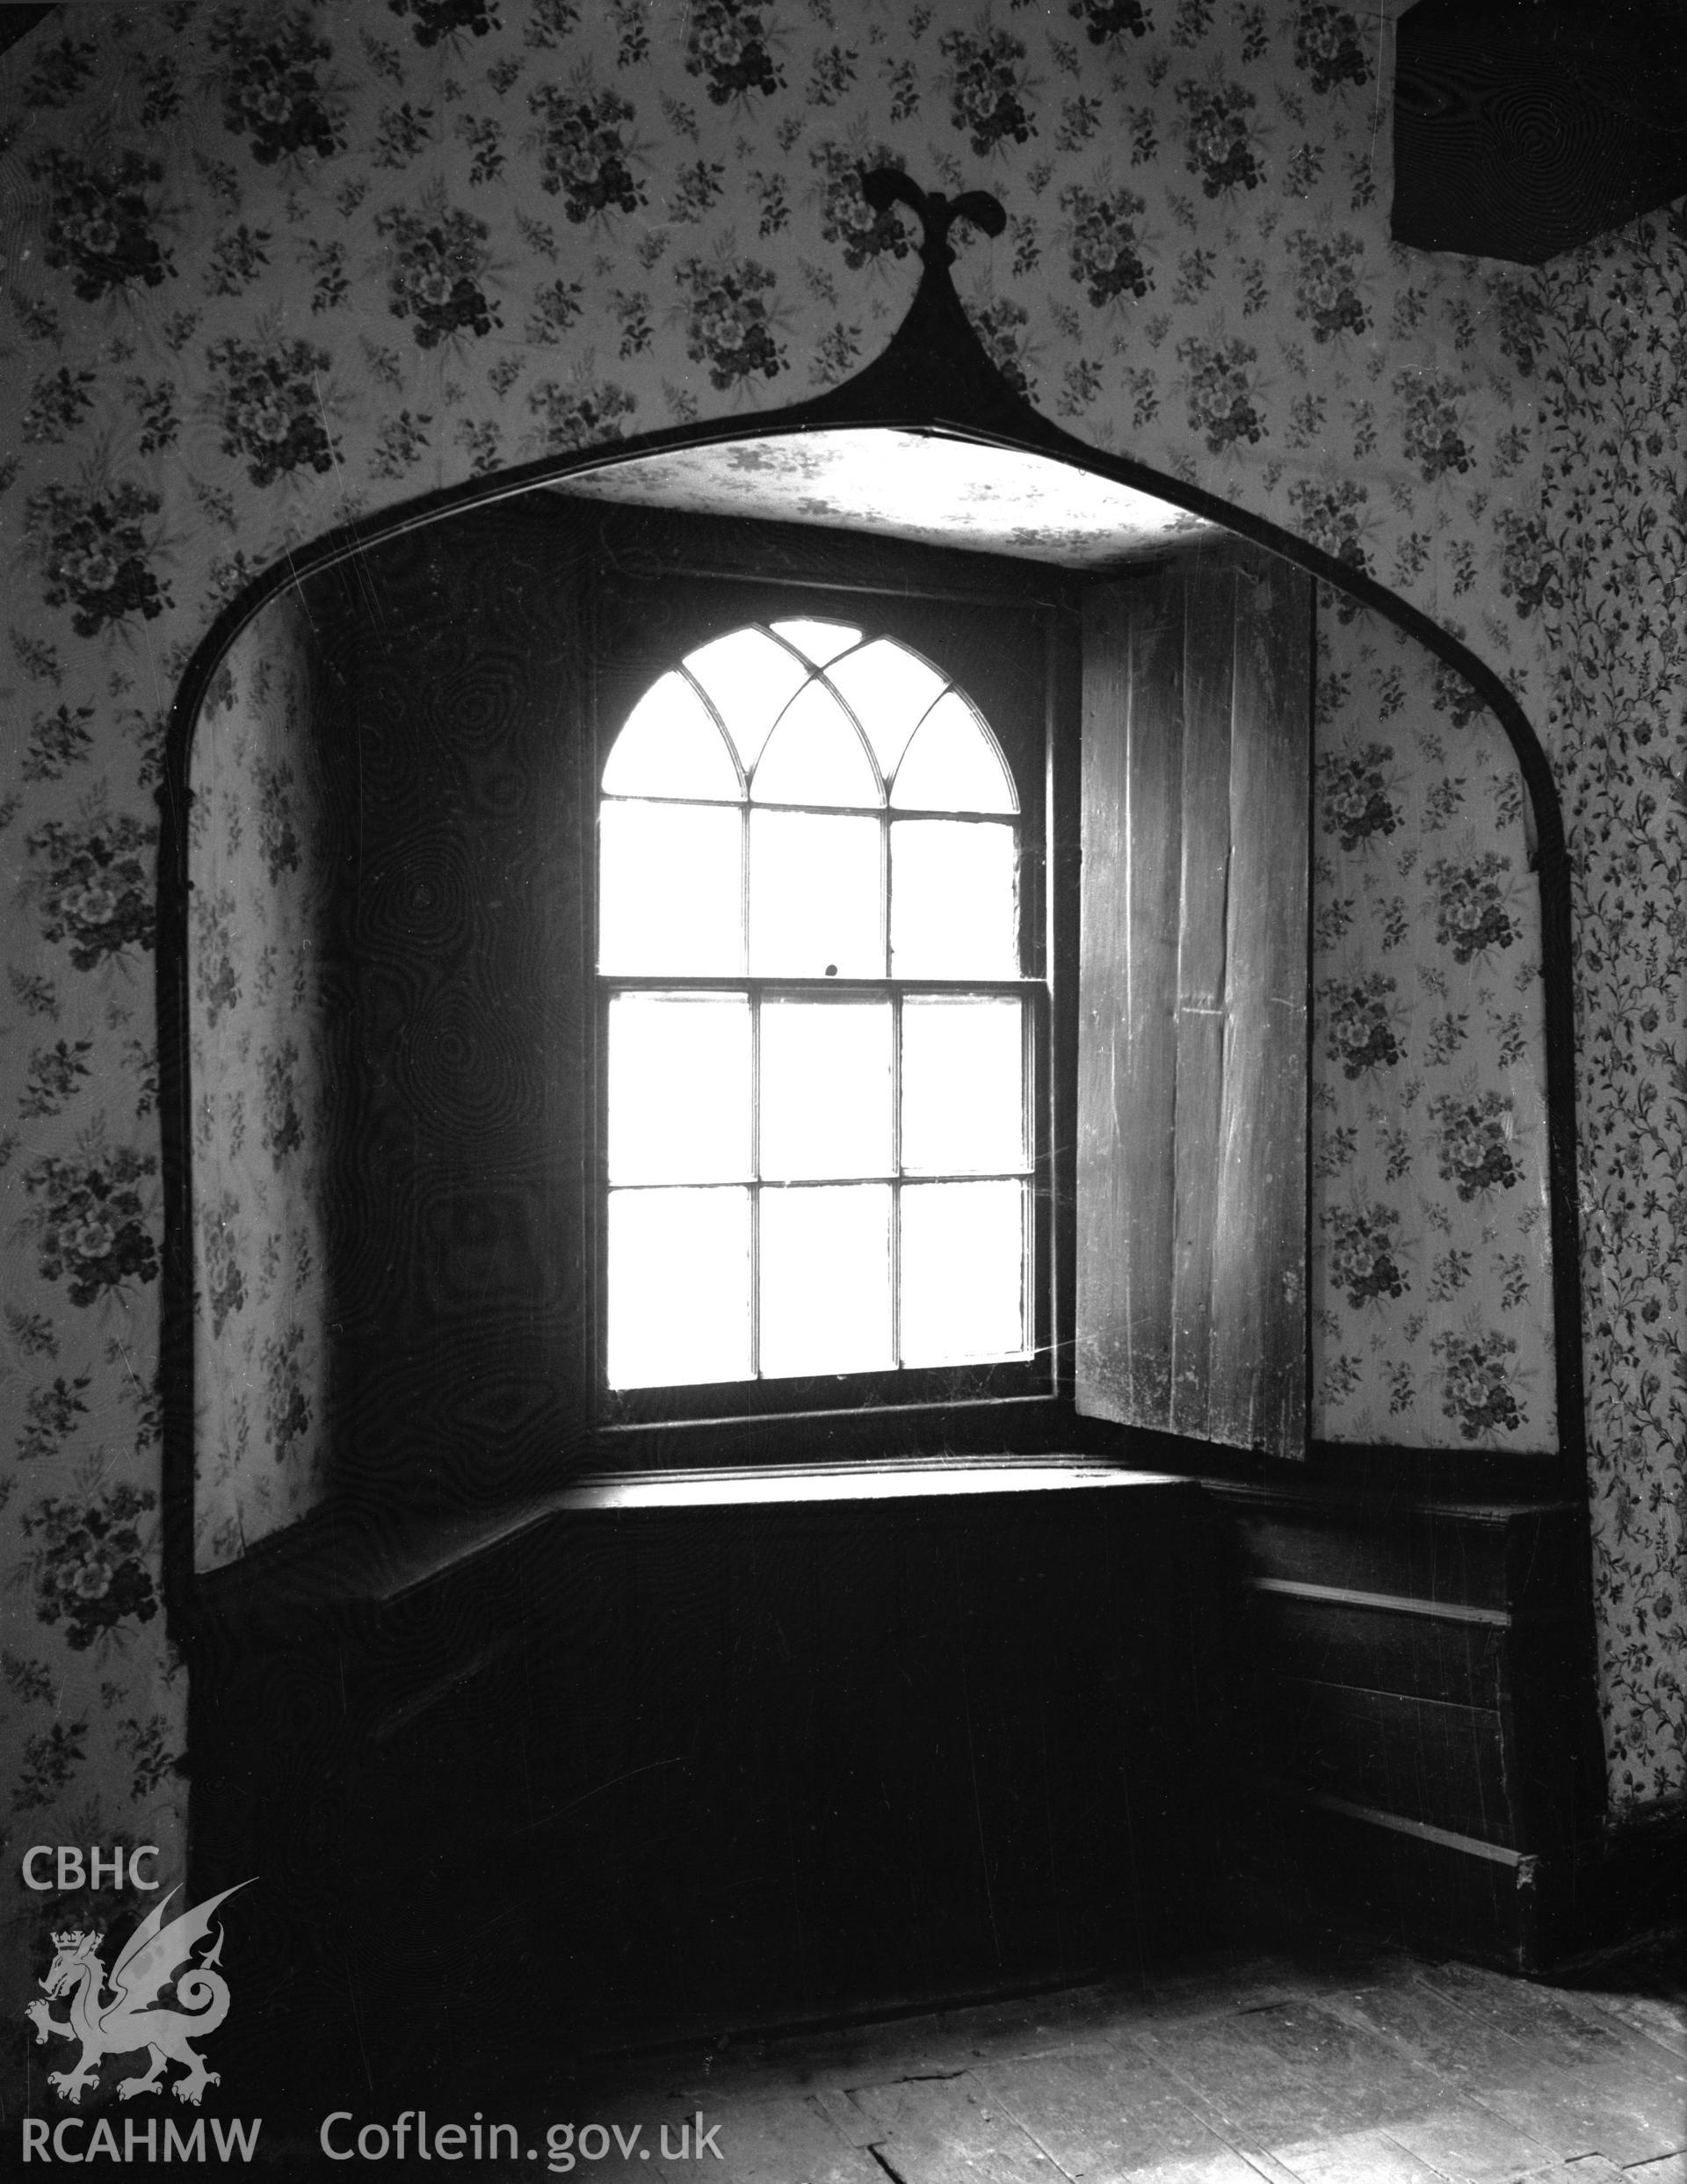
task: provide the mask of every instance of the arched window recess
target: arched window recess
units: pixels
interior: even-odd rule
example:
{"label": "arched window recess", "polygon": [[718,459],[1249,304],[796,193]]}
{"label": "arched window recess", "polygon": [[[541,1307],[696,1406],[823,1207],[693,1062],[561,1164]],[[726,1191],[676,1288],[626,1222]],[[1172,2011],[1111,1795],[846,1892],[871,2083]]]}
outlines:
{"label": "arched window recess", "polygon": [[[481,699],[465,684],[427,809],[428,771],[372,744],[358,760],[366,801],[393,787],[391,853],[353,903],[324,877],[322,915],[366,966],[331,998],[351,1085],[333,1123],[339,1180],[315,1217],[329,1266],[303,1344],[315,1377],[299,1401],[322,1435],[292,1513],[348,1497],[509,1513],[603,1463],[606,1433],[685,1440],[686,1404],[627,1409],[623,1392],[721,1383],[744,1392],[745,1448],[765,1457],[777,1408],[757,1382],[804,1385],[811,1415],[929,1412],[932,1439],[886,1442],[888,1453],[1017,1449],[1029,1457],[1122,1426],[1256,1461],[1294,1462],[1307,1452],[1307,834],[1312,586],[1388,619],[1465,681],[1510,739],[1525,791],[1539,889],[1556,1476],[1579,1479],[1581,1415],[1568,947],[1562,824],[1543,752],[1497,676],[1425,617],[1348,565],[1186,482],[1092,447],[1043,418],[990,363],[949,276],[957,219],[999,233],[1003,214],[981,192],[951,201],[880,170],[863,187],[877,210],[912,209],[923,224],[922,278],[908,316],[883,353],[851,381],[786,410],[708,421],[548,459],[416,501],[321,540],[257,580],[224,611],[193,658],[172,718],[163,784],[158,969],[165,1137],[167,1563],[177,1601],[199,1563],[228,1559],[247,1519],[203,1441],[232,1374],[214,1266],[218,1150],[195,930],[195,771],[213,763],[221,685],[236,644],[300,598],[351,597],[378,563],[435,646],[429,703],[446,704],[461,634],[437,615],[438,572],[454,525],[472,541],[507,533],[512,567],[550,587],[534,652],[590,746],[576,781],[509,765],[505,729],[556,716],[526,689]],[[701,1376],[673,1373],[689,1309],[677,1288],[654,1359],[618,1334],[616,1231],[667,1200],[733,1194],[727,1252],[692,1267],[696,1308],[732,1290],[726,1348]],[[998,1140],[923,1170],[907,1148],[918,1020],[943,987],[996,1039]],[[797,1080],[885,1078],[882,1138],[844,1176],[770,1169],[766,1098],[783,1037],[807,1009],[813,1037]],[[990,689],[881,600],[920,585],[944,597],[940,550],[968,568],[947,596],[983,626],[1018,580],[1040,650],[1017,743]],[[803,1191],[833,1193],[832,1257],[860,1262],[872,1309],[817,1350],[778,1323],[780,1223]],[[672,1150],[636,1141],[651,1082],[745,1085],[747,1100],[691,1171],[658,1173]],[[677,512],[723,538],[745,518],[786,527],[759,592],[743,566],[699,570],[695,548],[670,545],[640,512]],[[864,875],[856,940],[860,962],[805,931],[822,836]],[[995,1265],[988,1334],[933,1335],[931,1267]],[[939,1190],[997,1193],[987,1244],[957,1232],[922,1263],[912,1237]],[[581,561],[534,542],[597,505],[618,544],[599,594],[568,589]],[[987,880],[964,860],[914,889],[918,832],[1009,845]],[[671,1278],[684,1252],[659,1223],[620,1264],[631,1297]],[[898,918],[932,933],[1007,933],[973,960],[922,958]],[[1155,842],[1206,840],[1215,884],[1155,867]],[[611,670],[580,673],[605,615],[626,639]],[[318,663],[327,709],[342,707],[346,654]],[[1196,633],[1214,638],[1215,682],[1185,669]],[[860,1041],[826,1060],[841,1010],[858,1012]],[[950,1374],[904,1402],[894,1376]],[[835,1456],[848,1443],[817,1427],[811,1446]]]}

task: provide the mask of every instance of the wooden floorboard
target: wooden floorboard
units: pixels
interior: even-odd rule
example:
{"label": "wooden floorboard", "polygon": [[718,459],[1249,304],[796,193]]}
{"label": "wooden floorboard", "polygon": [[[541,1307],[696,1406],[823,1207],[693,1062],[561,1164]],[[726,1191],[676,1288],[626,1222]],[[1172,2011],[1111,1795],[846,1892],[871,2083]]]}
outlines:
{"label": "wooden floorboard", "polygon": [[881,2131],[874,2144],[905,2184],[1047,2184],[1051,2173],[1048,2158],[1011,2115],[1000,2109],[987,2086],[970,2071],[950,2076],[913,2079],[853,2090],[853,2099]]}
{"label": "wooden floorboard", "polygon": [[1216,2179],[1227,2172],[1249,2177],[1245,2161],[1148,2059],[1111,2049],[1079,2054],[1051,2054],[981,2065],[981,2075],[999,2105],[1068,2178],[1090,2180],[1154,2173],[1183,2164],[1209,2169]]}
{"label": "wooden floorboard", "polygon": [[[1631,1978],[1609,1965],[1572,1985],[1524,1982],[1467,1967],[1336,1948],[1331,1954],[1213,1956],[1148,1978],[780,2038],[736,2036],[689,2050],[604,2059],[577,2069],[566,2094],[575,2114],[641,2131],[638,2153],[577,2164],[576,2184],[638,2175],[662,2184],[1687,2184],[1687,1992],[1670,1973]],[[536,2170],[478,2171],[503,2184]],[[714,2138],[699,2156],[698,2118]]]}

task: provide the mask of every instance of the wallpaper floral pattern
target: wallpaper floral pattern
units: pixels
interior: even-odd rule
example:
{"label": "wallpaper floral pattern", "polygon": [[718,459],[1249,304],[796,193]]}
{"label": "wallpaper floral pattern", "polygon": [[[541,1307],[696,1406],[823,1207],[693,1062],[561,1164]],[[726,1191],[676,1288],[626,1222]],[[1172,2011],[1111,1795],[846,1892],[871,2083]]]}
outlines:
{"label": "wallpaper floral pattern", "polygon": [[1610,1780],[1617,1810],[1683,1791],[1687,1705],[1687,255],[1663,221],[1642,222],[1623,249],[1584,251],[1561,271],[1542,364],[1548,400],[1540,515],[1517,526],[1514,560],[1551,633],[1546,729],[1575,855],[1574,921],[1584,1317],[1596,1595]]}
{"label": "wallpaper floral pattern", "polygon": [[327,1122],[320,950],[337,839],[314,731],[317,713],[303,606],[286,594],[248,624],[220,669],[205,705],[194,764],[188,976],[195,1191],[196,1564],[219,1566],[315,1504],[324,1486],[329,1368]]}
{"label": "wallpaper floral pattern", "polygon": [[[47,18],[0,60],[0,183],[10,246],[0,345],[0,513],[8,548],[0,831],[11,886],[0,1129],[7,1217],[0,1463],[13,1571],[4,1660],[12,1819],[34,1839],[177,1839],[184,1694],[156,1603],[157,1164],[149,960],[153,795],[170,694],[219,606],[290,547],[348,519],[532,456],[795,398],[842,376],[883,345],[914,286],[908,224],[865,207],[855,171],[889,154],[930,186],[994,188],[1010,221],[997,243],[963,237],[958,285],[1000,366],[1078,434],[1207,486],[1376,576],[1472,644],[1516,690],[1565,784],[1574,845],[1590,1426],[1608,1753],[1617,1810],[1687,1789],[1683,1723],[1683,1110],[1681,617],[1687,323],[1681,248],[1654,218],[1539,272],[1405,253],[1388,243],[1387,20],[1340,0],[172,0],[159,8],[80,7]],[[1503,1068],[1463,1087],[1455,1055],[1412,1107],[1411,1174],[1352,1194],[1338,1172],[1321,1205],[1369,1227],[1320,1234],[1350,1293],[1328,1305],[1362,1377],[1327,1414],[1379,1422],[1390,1384],[1370,1334],[1433,1309],[1414,1356],[1415,1416],[1475,1448],[1551,1430],[1516,1311],[1430,1299],[1439,1236],[1417,1205],[1492,1208],[1507,1237],[1539,1186],[1539,1140]],[[1434,1018],[1464,1009],[1485,1042],[1521,955],[1494,938],[1523,876],[1465,856],[1455,817],[1399,889],[1419,923],[1387,988],[1322,1005],[1343,1061],[1322,1129],[1372,1131],[1369,1087],[1414,1073]],[[1428,762],[1400,722],[1343,722],[1352,777],[1325,781],[1320,848],[1338,874],[1400,857],[1464,756]],[[1401,828],[1342,849],[1338,820],[1400,790]],[[1340,984],[1351,959],[1333,937],[1318,975]]]}
{"label": "wallpaper floral pattern", "polygon": [[1555,1445],[1539,896],[1529,867],[1522,781],[1508,740],[1470,689],[1423,648],[1379,616],[1352,612],[1320,616],[1314,727],[1312,1230],[1313,1432],[1329,1440],[1547,1452]]}

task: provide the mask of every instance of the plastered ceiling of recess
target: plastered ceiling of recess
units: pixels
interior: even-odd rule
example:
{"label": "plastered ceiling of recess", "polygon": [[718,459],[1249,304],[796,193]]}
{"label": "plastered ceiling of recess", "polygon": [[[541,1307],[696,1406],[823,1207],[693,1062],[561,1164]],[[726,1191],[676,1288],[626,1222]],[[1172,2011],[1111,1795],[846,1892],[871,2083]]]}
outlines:
{"label": "plastered ceiling of recess", "polygon": [[641,455],[568,480],[560,490],[572,496],[689,512],[826,526],[1083,568],[1105,567],[1200,535],[1221,536],[1221,528],[1166,502],[1074,466],[1025,451],[983,446],[945,437],[895,428],[854,428],[763,436]]}

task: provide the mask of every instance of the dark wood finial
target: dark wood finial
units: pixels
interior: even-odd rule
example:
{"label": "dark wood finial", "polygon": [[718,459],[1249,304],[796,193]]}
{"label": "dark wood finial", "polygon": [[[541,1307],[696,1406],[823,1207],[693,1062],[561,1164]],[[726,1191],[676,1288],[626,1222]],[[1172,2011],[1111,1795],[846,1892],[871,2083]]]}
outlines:
{"label": "dark wood finial", "polygon": [[862,173],[861,185],[865,197],[876,213],[884,214],[894,201],[906,205],[919,216],[923,229],[919,256],[929,269],[945,268],[953,263],[956,254],[947,240],[949,229],[956,220],[966,220],[992,238],[1003,233],[1006,224],[1006,213],[997,198],[984,191],[969,191],[952,200],[940,192],[925,192],[901,170],[880,168]]}

